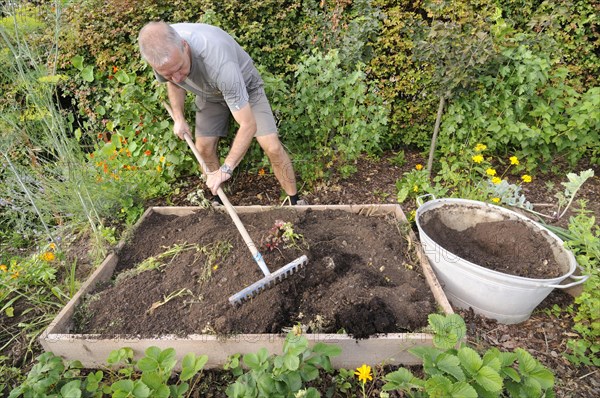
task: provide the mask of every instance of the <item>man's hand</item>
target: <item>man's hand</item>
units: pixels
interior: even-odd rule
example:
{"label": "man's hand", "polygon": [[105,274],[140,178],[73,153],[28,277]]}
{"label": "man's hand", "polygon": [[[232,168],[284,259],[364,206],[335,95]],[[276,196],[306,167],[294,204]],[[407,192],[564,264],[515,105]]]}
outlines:
{"label": "man's hand", "polygon": [[182,121],[174,121],[174,132],[180,139],[184,139],[184,133],[187,133],[191,138],[191,135],[190,128],[188,124],[185,120],[180,120]]}
{"label": "man's hand", "polygon": [[231,175],[218,169],[215,171],[207,173],[206,178],[206,182],[207,186],[211,191],[213,195],[217,195],[217,192],[222,183],[226,181],[231,178]]}

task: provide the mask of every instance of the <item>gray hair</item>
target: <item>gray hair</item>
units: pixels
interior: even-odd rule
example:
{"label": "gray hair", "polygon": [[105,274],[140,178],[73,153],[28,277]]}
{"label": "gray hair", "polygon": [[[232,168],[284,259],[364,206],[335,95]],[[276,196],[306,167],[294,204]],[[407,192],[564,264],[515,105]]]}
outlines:
{"label": "gray hair", "polygon": [[151,22],[145,25],[140,31],[138,37],[138,42],[142,58],[155,67],[160,67],[168,61],[173,48],[177,48],[181,51],[184,51],[183,41],[181,37],[172,26],[162,21],[157,22]]}

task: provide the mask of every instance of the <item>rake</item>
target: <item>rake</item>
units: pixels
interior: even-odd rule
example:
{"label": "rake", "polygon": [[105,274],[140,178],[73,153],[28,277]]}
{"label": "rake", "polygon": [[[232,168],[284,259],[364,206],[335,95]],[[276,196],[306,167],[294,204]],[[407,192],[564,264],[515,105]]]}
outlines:
{"label": "rake", "polygon": [[[221,187],[219,187],[217,193],[228,213],[238,230],[251,253],[254,260],[258,265],[264,276],[264,277],[233,295],[229,297],[230,304],[236,306],[254,297],[264,290],[280,282],[296,272],[308,263],[308,259],[306,255],[302,256],[271,273],[265,262],[263,257],[256,247],[239,217],[235,209],[229,201]],[[207,167],[189,134],[184,133],[184,138],[190,148],[198,161],[204,174],[208,171]],[[173,119],[172,110],[168,104],[164,103],[163,104]]]}

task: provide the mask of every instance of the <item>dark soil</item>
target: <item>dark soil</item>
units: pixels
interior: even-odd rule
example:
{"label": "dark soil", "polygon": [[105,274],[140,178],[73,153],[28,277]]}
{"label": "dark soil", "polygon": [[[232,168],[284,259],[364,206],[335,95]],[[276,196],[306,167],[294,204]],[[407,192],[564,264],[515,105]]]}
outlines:
{"label": "dark soil", "polygon": [[496,271],[516,276],[539,279],[549,279],[558,277],[565,274],[564,270],[555,258],[552,247],[548,241],[542,234],[536,233],[522,221],[514,220],[505,220],[494,222],[482,222],[474,226],[461,231],[448,227],[443,221],[440,213],[448,208],[444,206],[427,212],[427,220],[422,225],[423,230],[432,240],[451,253],[474,264]]}
{"label": "dark soil", "polygon": [[[122,251],[117,266],[118,275],[114,283],[88,298],[78,312],[79,325],[78,332],[149,337],[167,334],[185,335],[194,334],[280,333],[297,323],[304,325],[309,332],[332,333],[343,331],[356,338],[366,338],[375,334],[417,331],[427,325],[427,315],[437,310],[433,296],[415,261],[411,260],[398,221],[390,217],[359,215],[340,210],[298,212],[291,207],[239,215],[252,238],[261,248],[265,261],[272,271],[284,266],[304,254],[310,259],[305,268],[239,306],[233,307],[227,298],[263,277],[258,267],[226,212],[209,209],[200,210],[189,216],[177,216],[152,213],[137,229]],[[197,244],[204,250],[189,249],[170,259],[163,259],[164,266],[159,270],[152,270],[125,277],[131,269],[151,257],[155,258],[176,244]],[[277,219],[291,224],[298,237],[294,245],[273,238]],[[172,293],[181,291],[186,293],[160,306],[155,305]],[[265,247],[266,242],[276,246],[272,251]]]}

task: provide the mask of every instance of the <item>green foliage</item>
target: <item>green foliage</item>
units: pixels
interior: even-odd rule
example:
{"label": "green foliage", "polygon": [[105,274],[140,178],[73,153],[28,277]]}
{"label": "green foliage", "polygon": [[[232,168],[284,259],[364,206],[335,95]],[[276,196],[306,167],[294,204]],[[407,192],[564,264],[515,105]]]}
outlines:
{"label": "green foliage", "polygon": [[565,235],[567,247],[573,252],[584,275],[589,275],[588,280],[584,283],[582,293],[574,299],[574,304],[566,310],[573,316],[574,324],[573,329],[579,336],[578,338],[570,339],[567,344],[568,351],[565,356],[573,363],[577,365],[582,364],[600,366],[600,256],[600,228],[596,222],[596,218],[585,209],[585,203],[583,203],[577,214],[569,219],[568,231]]}
{"label": "green foliage", "polygon": [[304,42],[303,48],[315,48],[324,53],[334,50],[338,50],[342,68],[351,72],[357,63],[368,63],[374,55],[373,43],[379,35],[380,21],[384,17],[379,8],[374,6],[372,0],[356,0],[351,2],[347,1],[331,0],[322,1],[318,4],[307,1],[303,2],[303,12],[307,21],[306,30],[300,32]]}
{"label": "green foliage", "polygon": [[415,199],[420,196],[427,194],[433,195],[437,197],[443,197],[447,195],[448,190],[444,188],[439,184],[433,184],[431,183],[426,170],[423,169],[419,170],[412,170],[403,174],[403,177],[396,181],[397,197],[398,203],[403,203],[409,199]]}
{"label": "green foliage", "polygon": [[384,376],[386,384],[381,388],[385,391],[399,390],[407,393],[411,397],[499,397],[506,393],[512,397],[553,397],[554,375],[527,352],[517,348],[514,353],[501,352],[495,348],[489,349],[482,356],[461,341],[466,333],[466,327],[462,318],[455,314],[444,316],[432,313],[429,317],[429,323],[434,333],[434,347],[416,347],[409,351],[423,360],[423,371],[427,374],[423,379],[416,377],[407,369],[401,368]]}
{"label": "green foliage", "polygon": [[398,148],[401,144],[423,146],[429,141],[437,103],[437,98],[426,94],[424,88],[431,82],[432,67],[418,67],[413,59],[414,42],[413,38],[416,27],[422,20],[422,15],[407,2],[385,1],[375,1],[375,5],[381,8],[384,15],[381,32],[373,44],[374,52],[373,57],[369,63],[369,78],[378,88],[378,93],[390,107],[390,126],[387,133],[382,142],[384,148]]}
{"label": "green foliage", "polygon": [[173,371],[177,362],[173,348],[162,350],[156,347],[149,347],[145,352],[145,356],[138,361],[133,360],[133,351],[129,348],[124,348],[111,352],[107,361],[109,365],[120,369],[107,368],[107,374],[100,370],[82,375],[83,365],[78,361],[66,361],[50,352],[44,353],[37,358],[37,362],[33,367],[22,384],[11,391],[9,398],[37,396],[54,396],[67,397],[96,396],[110,395],[114,397],[183,397],[189,389],[188,381],[193,379],[204,366],[208,359],[207,355],[197,356],[191,353],[186,355],[181,362],[181,371],[176,378]]}
{"label": "green foliage", "polygon": [[54,318],[70,297],[67,277],[60,279],[63,275],[62,269],[65,264],[64,253],[58,249],[55,244],[51,243],[40,248],[28,256],[9,256],[7,252],[0,253],[0,316],[3,325],[0,337],[0,352],[11,352],[11,358],[6,358],[0,362],[0,378],[3,382],[0,391],[0,395],[6,392],[20,380],[20,374],[15,372],[11,367],[16,366],[24,368],[33,357],[36,347],[36,339]]}
{"label": "green foliage", "polygon": [[243,355],[243,364],[249,369],[244,373],[241,367],[242,363],[238,357],[234,357],[228,366],[234,375],[239,375],[236,381],[226,389],[227,397],[234,398],[268,397],[273,398],[290,398],[299,393],[306,397],[321,397],[316,389],[312,388],[305,389],[306,383],[315,380],[319,377],[319,370],[323,369],[327,372],[332,372],[331,357],[340,354],[341,350],[337,346],[318,343],[311,348],[306,337],[289,332],[286,338],[281,355],[269,355],[266,349],[262,348],[258,352]]}
{"label": "green foliage", "polygon": [[332,51],[326,54],[314,51],[311,55],[303,58],[296,73],[297,80],[291,95],[291,100],[285,103],[275,103],[273,107],[283,114],[284,119],[280,127],[281,133],[286,143],[290,146],[296,169],[305,181],[312,182],[324,178],[329,174],[328,170],[335,165],[343,176],[348,176],[357,169],[353,163],[362,153],[373,154],[379,150],[379,141],[387,122],[387,109],[378,97],[369,89],[360,65],[351,73],[343,71],[338,51]]}
{"label": "green foliage", "polygon": [[598,152],[600,117],[600,95],[597,86],[580,93],[569,82],[569,71],[566,67],[555,66],[559,61],[554,58],[551,38],[542,32],[537,34],[516,32],[505,20],[497,19],[493,29],[495,41],[499,47],[501,58],[494,62],[495,68],[478,76],[479,89],[473,93],[462,95],[451,104],[444,119],[440,142],[441,152],[447,152],[448,147],[457,142],[489,142],[491,151],[497,152],[516,151],[520,158],[527,158],[527,166],[529,170],[542,165],[558,155],[564,156],[570,165],[574,165],[581,157],[591,153],[595,157]]}

